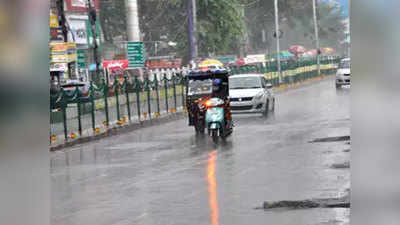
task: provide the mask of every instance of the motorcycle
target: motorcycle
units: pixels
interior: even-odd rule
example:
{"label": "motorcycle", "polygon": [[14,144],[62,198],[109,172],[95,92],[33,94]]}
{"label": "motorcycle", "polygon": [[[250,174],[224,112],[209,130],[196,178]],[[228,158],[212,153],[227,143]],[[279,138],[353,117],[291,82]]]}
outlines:
{"label": "motorcycle", "polygon": [[206,125],[208,132],[208,133],[212,138],[213,142],[216,144],[218,143],[220,138],[224,141],[228,135],[232,133],[232,129],[230,125],[226,123],[225,118],[224,120],[225,115],[225,111],[224,106],[225,102],[222,99],[218,98],[211,98],[205,102],[206,107],[205,120]]}

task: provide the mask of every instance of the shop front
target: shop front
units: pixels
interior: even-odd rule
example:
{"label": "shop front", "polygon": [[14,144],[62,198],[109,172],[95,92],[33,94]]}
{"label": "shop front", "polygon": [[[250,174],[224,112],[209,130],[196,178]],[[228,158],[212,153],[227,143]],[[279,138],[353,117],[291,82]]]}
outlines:
{"label": "shop front", "polygon": [[77,58],[76,51],[76,47],[75,43],[71,42],[50,42],[50,75],[51,83],[59,85],[65,83],[69,80],[78,80],[76,65]]}

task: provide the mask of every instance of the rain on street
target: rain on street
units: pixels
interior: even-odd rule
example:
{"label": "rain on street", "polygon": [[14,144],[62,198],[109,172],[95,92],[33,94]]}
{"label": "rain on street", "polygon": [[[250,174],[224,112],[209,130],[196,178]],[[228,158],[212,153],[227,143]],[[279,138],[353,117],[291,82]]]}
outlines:
{"label": "rain on street", "polygon": [[201,225],[268,224],[291,225],[336,224],[348,224],[350,210],[348,208],[330,209],[275,210],[271,211],[254,210],[267,200],[295,200],[326,197],[336,197],[350,186],[350,170],[333,168],[332,164],[350,161],[350,144],[342,141],[310,143],[315,139],[350,135],[350,88],[336,90],[333,77],[324,80],[276,94],[276,103],[275,112],[269,114],[267,118],[260,115],[234,115],[235,128],[232,136],[228,138],[227,142],[215,147],[210,138],[196,136],[193,128],[188,126],[186,118],[146,128],[55,152],[51,156],[52,206],[52,225],[129,225],[133,224],[150,225],[181,225],[194,224]]}

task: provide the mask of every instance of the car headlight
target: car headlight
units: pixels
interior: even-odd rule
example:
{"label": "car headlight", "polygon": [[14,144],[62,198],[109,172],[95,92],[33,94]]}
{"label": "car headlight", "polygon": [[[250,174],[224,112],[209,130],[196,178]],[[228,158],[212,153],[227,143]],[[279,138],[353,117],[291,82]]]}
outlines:
{"label": "car headlight", "polygon": [[253,97],[257,100],[258,100],[262,98],[264,94],[263,92],[260,92]]}

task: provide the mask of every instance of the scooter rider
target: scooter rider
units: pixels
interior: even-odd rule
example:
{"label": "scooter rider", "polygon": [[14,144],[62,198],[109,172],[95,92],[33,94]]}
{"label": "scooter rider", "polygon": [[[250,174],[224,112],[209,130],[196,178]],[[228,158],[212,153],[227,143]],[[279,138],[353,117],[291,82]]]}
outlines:
{"label": "scooter rider", "polygon": [[220,98],[221,99],[225,102],[224,107],[225,113],[225,117],[226,125],[227,125],[229,129],[231,124],[232,119],[228,95],[228,89],[227,84],[224,84],[222,80],[217,78],[213,80],[212,95],[212,97]]}

